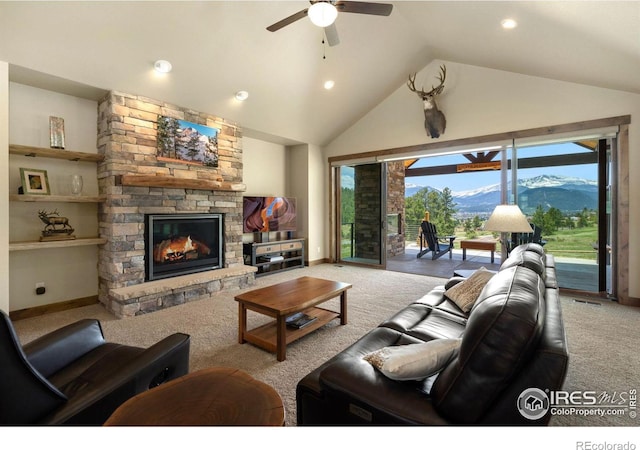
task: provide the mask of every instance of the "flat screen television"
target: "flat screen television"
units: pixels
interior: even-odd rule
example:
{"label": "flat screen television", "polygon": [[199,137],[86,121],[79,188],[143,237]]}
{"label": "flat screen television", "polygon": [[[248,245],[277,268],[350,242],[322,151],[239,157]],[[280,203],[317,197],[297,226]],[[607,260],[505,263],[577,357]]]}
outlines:
{"label": "flat screen television", "polygon": [[252,232],[291,231],[296,231],[296,199],[289,197],[243,197],[243,232],[247,233]]}

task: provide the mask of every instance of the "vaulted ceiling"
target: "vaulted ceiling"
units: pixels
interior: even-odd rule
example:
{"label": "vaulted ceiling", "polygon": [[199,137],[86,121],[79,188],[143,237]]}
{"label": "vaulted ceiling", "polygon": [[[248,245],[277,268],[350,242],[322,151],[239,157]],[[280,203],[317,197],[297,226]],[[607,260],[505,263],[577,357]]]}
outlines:
{"label": "vaulted ceiling", "polygon": [[[12,2],[0,1],[0,60],[10,62],[10,76],[13,81],[42,85],[43,78],[65,86],[66,80],[96,88],[142,95],[222,117],[240,123],[248,136],[265,137],[275,142],[327,144],[406,82],[407,77],[436,59],[591,85],[640,94],[640,1],[495,1],[396,1],[390,17],[341,13],[336,22],[341,43],[333,48],[322,43],[323,31],[304,18],[274,33],[265,30],[271,24],[309,6],[306,1],[115,1],[111,2],[89,1]],[[170,74],[158,77],[152,69],[156,59],[168,59],[174,67]],[[502,30],[500,20],[509,17],[518,21],[514,30]],[[237,90],[248,90],[250,97],[242,104],[232,98]],[[429,88],[435,74],[421,74],[423,83]],[[335,80],[335,88],[325,91],[322,83],[329,79]]]}

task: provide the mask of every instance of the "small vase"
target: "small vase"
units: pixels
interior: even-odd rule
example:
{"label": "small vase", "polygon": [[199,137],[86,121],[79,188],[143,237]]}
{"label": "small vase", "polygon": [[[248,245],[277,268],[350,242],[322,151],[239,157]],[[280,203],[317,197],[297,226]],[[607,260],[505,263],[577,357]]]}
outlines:
{"label": "small vase", "polygon": [[71,191],[73,195],[78,195],[78,196],[82,194],[83,184],[83,179],[81,175],[75,174],[71,176]]}

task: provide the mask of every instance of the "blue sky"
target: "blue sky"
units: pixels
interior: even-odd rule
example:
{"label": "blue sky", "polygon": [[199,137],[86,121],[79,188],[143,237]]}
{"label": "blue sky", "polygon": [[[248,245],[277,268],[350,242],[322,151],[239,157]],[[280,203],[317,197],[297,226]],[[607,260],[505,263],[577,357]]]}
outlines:
{"label": "blue sky", "polygon": [[[500,170],[495,171],[467,172],[456,174],[422,177],[412,177],[406,178],[406,184],[432,187],[440,190],[448,186],[454,192],[470,190],[500,182]],[[593,180],[597,180],[597,165],[593,164],[535,169],[521,169],[518,174],[519,179],[530,178],[542,175],[563,175]],[[518,158],[538,156],[590,152],[588,150],[571,143],[565,143],[518,149]],[[420,159],[411,168],[425,167],[436,165],[463,164],[469,161],[461,155],[449,155]]]}
{"label": "blue sky", "polygon": [[181,120],[179,118],[178,122],[182,128],[189,127],[196,129],[199,133],[205,136],[211,137],[215,137],[219,130],[216,128],[209,127],[190,122]]}

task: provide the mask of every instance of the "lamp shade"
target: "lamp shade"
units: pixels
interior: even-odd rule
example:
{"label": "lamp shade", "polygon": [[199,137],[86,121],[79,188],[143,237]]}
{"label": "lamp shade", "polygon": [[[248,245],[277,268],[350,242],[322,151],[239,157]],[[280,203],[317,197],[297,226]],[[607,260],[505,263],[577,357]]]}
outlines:
{"label": "lamp shade", "polygon": [[308,10],[308,15],[310,19],[313,24],[319,27],[326,27],[334,23],[337,17],[338,13],[337,9],[333,4],[326,2],[321,1],[311,5]]}
{"label": "lamp shade", "polygon": [[523,232],[528,233],[532,232],[532,228],[525,216],[517,205],[498,205],[494,210],[484,226],[484,229],[489,231],[506,232]]}

